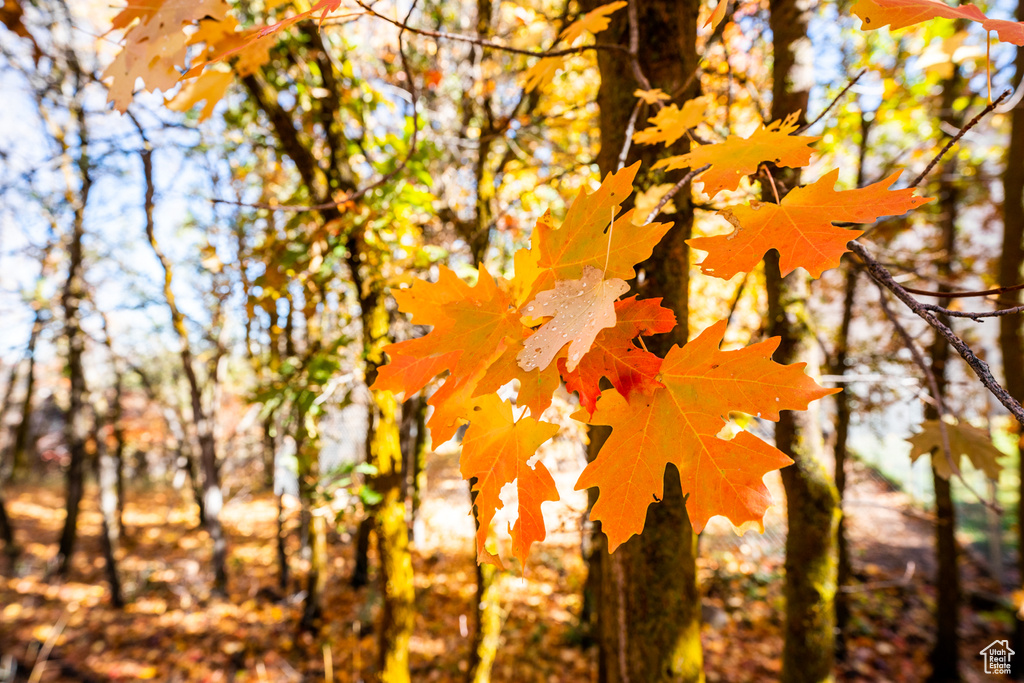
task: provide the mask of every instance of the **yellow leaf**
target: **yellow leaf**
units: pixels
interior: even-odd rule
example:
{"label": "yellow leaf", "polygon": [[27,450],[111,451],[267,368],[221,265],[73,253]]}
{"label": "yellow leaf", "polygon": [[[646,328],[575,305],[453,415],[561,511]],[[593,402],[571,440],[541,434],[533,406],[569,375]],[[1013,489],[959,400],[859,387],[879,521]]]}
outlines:
{"label": "yellow leaf", "polygon": [[[994,446],[988,432],[965,423],[951,424],[947,422],[945,426],[948,437],[951,454],[958,467],[963,454],[967,456],[975,468],[982,470],[989,479],[998,480],[1002,466],[996,461],[1005,455]],[[941,426],[939,420],[928,420],[921,425],[922,431],[907,440],[912,446],[910,457],[913,462],[925,454],[931,454],[933,466],[937,475],[948,480],[954,473],[944,451]]]}
{"label": "yellow leaf", "polygon": [[662,91],[660,88],[656,88],[649,90],[645,90],[639,89],[635,90],[633,95],[643,100],[646,104],[653,105],[657,103],[658,101],[669,100],[670,96]]}
{"label": "yellow leaf", "polygon": [[812,151],[808,146],[821,138],[816,137],[791,135],[798,127],[797,118],[800,112],[795,112],[782,121],[776,121],[762,127],[747,138],[731,136],[721,143],[699,146],[684,155],[669,157],[656,163],[655,168],[665,168],[671,170],[686,168],[699,168],[709,163],[713,166],[696,179],[704,182],[704,193],[713,198],[720,190],[737,190],[741,178],[756,172],[760,163],[770,161],[778,166],[799,167],[809,164]]}
{"label": "yellow leaf", "polygon": [[648,144],[663,143],[669,146],[685,135],[687,130],[696,126],[704,119],[705,113],[710,101],[710,96],[704,96],[686,101],[681,110],[674,104],[668,106],[661,109],[656,116],[647,121],[653,125],[634,134],[633,139],[637,144]]}
{"label": "yellow leaf", "polygon": [[561,57],[546,57],[540,59],[527,69],[522,76],[523,84],[523,88],[526,92],[530,92],[539,87],[542,87],[551,81],[555,76],[558,70],[562,66],[563,60]]}
{"label": "yellow leaf", "polygon": [[204,72],[196,79],[184,85],[178,93],[170,100],[165,103],[168,108],[175,111],[186,112],[201,101],[205,103],[199,115],[199,121],[204,121],[212,114],[216,105],[223,97],[228,87],[234,81],[234,75],[231,71],[211,70]]}
{"label": "yellow leaf", "polygon": [[610,22],[609,16],[621,8],[625,7],[628,3],[622,0],[618,0],[601,6],[587,13],[567,27],[560,35],[560,39],[571,45],[587,31],[595,34],[605,30]]}

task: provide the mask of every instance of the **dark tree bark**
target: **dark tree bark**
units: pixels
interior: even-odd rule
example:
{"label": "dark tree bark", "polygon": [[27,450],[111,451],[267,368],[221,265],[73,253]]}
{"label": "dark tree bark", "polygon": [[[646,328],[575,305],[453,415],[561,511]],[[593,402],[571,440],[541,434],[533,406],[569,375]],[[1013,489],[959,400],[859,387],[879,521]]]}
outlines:
{"label": "dark tree bark", "polygon": [[[86,444],[89,434],[89,418],[87,412],[87,392],[82,361],[85,345],[85,335],[81,329],[80,306],[85,296],[83,241],[85,234],[84,217],[92,182],[92,168],[89,153],[89,136],[84,105],[80,100],[84,77],[71,49],[67,51],[69,61],[74,64],[75,91],[78,95],[72,106],[77,125],[78,145],[76,164],[80,186],[74,197],[72,225],[68,243],[68,274],[61,298],[68,349],[67,370],[69,381],[69,408],[65,425],[64,436],[70,459],[66,481],[66,517],[59,544],[56,574],[64,576],[69,570],[76,543],[78,514],[84,486],[84,468],[87,457]],[[62,137],[63,153],[69,165],[71,150]]]}
{"label": "dark tree bark", "polygon": [[12,569],[17,558],[20,553],[20,549],[16,543],[13,524],[7,512],[6,505],[6,499],[0,486],[0,539],[4,544],[4,552]]}
{"label": "dark tree bark", "polygon": [[20,420],[15,431],[15,436],[12,452],[11,473],[13,479],[18,473],[26,471],[30,457],[34,456],[34,443],[32,429],[33,398],[35,389],[35,349],[43,327],[43,307],[37,304],[34,317],[26,354],[27,362],[27,368],[24,386],[24,395],[21,408]]}
{"label": "dark tree bark", "polygon": [[[795,464],[780,471],[787,496],[788,527],[785,566],[786,625],[781,680],[787,683],[808,683],[832,680],[835,649],[834,639],[836,575],[836,531],[839,515],[836,488],[821,463],[822,435],[816,409],[805,411],[782,411],[775,430],[777,447],[792,458]],[[770,0],[770,26],[773,36],[773,94],[771,117],[775,121],[798,111],[806,114],[813,71],[811,50],[806,48],[808,22],[813,5],[792,0]],[[809,282],[807,274],[800,269],[781,278],[778,251],[772,250],[765,258],[769,335],[782,338],[773,360],[783,364],[815,358],[816,344],[805,310]],[[768,168],[780,180],[783,191],[799,185],[799,171]],[[764,188],[765,201],[775,201],[773,190]]]}
{"label": "dark tree bark", "polygon": [[[596,621],[601,681],[615,682],[703,681],[703,660],[700,639],[701,606],[696,574],[697,541],[687,514],[677,469],[670,467],[665,472],[665,499],[649,507],[643,534],[631,539],[609,556],[602,533],[590,538],[588,591]],[[673,94],[678,105],[698,95],[696,39],[698,5],[697,1],[635,0],[638,67],[651,86]],[[679,324],[672,332],[647,341],[649,350],[663,356],[672,345],[687,343],[690,252],[685,242],[690,236],[694,215],[688,186],[675,195],[676,214],[670,217],[675,223],[649,260],[640,266],[646,279],[638,292],[642,297],[663,297],[664,305],[675,311]],[[601,146],[597,161],[603,176],[618,169],[637,98],[631,93],[645,86],[638,82],[631,60],[620,54],[601,50],[597,58],[602,80],[599,95]],[[636,186],[642,190],[657,182],[676,182],[683,173],[660,174],[652,171],[654,161],[665,154],[665,149],[632,146],[624,163],[643,161]],[[630,46],[630,8],[614,14],[609,28],[601,40]],[[589,457],[593,458],[608,432],[591,428]],[[689,145],[685,137],[668,150],[673,154],[685,153]],[[598,0],[588,0],[582,9],[590,10],[603,3]]]}
{"label": "dark tree bark", "polygon": [[[835,603],[836,635],[836,653],[839,658],[845,658],[845,636],[850,617],[849,596],[842,588],[850,585],[852,578],[852,568],[846,531],[846,516],[843,506],[847,478],[848,440],[852,412],[849,392],[845,389],[835,396],[836,407],[834,456],[835,482],[840,514],[836,532],[837,554],[837,589]],[[859,270],[847,260],[844,290],[842,318],[830,369],[831,375],[840,376],[845,375],[849,354],[849,333],[853,318]],[[863,186],[864,168],[872,119],[867,118],[861,113],[861,139],[857,170],[856,187]]]}
{"label": "dark tree bark", "polygon": [[[1004,287],[1022,282],[1022,265],[1024,261],[1024,165],[1021,161],[1024,157],[1024,101],[1020,101],[1009,114],[1011,129],[1009,142],[1006,153],[1003,180],[1004,197],[1003,216],[1004,231],[1001,254],[998,266],[998,283]],[[1004,316],[999,319],[999,341],[1006,389],[1017,400],[1024,400],[1024,325],[1024,316]],[[1024,524],[1018,523],[1018,572],[1024,584]],[[1013,82],[1015,88],[1019,88],[1024,80],[1024,48],[1018,48],[1015,63],[1016,71]],[[1015,651],[1024,653],[1024,622],[1018,614],[1015,625]],[[999,301],[1000,307],[1012,307],[1022,304],[1021,291],[1003,294]],[[1024,519],[1024,477],[1021,477],[1018,495],[1018,519]],[[1024,432],[1018,432],[1018,447],[1020,471],[1024,472]],[[1017,680],[1024,680],[1024,666],[1012,667]],[[1017,19],[1024,22],[1024,3],[1017,3]]]}
{"label": "dark tree bark", "polygon": [[[932,671],[928,680],[932,683],[954,683],[961,680],[959,669],[959,639],[958,635],[960,592],[956,538],[956,516],[950,481],[941,477],[933,466],[932,470],[935,496],[937,571],[936,640],[930,656]],[[936,265],[940,291],[947,291],[954,273],[953,266],[956,256],[956,230],[961,192],[955,180],[958,172],[957,154],[947,156],[941,168],[938,192],[938,219],[941,232],[940,252]],[[925,407],[925,419],[938,419],[942,417],[937,405],[943,405],[947,382],[947,365],[951,351],[945,339],[936,333],[929,352],[931,367],[939,395],[934,397],[935,402]],[[954,127],[962,126],[962,116],[954,111],[953,104],[962,89],[962,79],[957,67],[952,77],[944,84],[941,102],[940,119]],[[948,316],[938,315],[939,319],[948,327],[951,323]],[[948,307],[952,299],[940,299],[937,305]]]}

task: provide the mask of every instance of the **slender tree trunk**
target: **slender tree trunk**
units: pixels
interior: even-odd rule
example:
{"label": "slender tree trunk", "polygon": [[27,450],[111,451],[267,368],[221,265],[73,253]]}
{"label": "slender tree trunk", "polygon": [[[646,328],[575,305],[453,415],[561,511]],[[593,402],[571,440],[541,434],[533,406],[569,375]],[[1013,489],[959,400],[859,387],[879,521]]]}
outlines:
{"label": "slender tree trunk", "polygon": [[[695,682],[704,680],[700,632],[701,606],[696,574],[697,540],[687,515],[677,469],[669,467],[665,473],[665,499],[649,506],[644,533],[629,540],[610,556],[603,536],[590,539],[588,583],[600,649],[599,680],[614,683]],[[629,59],[603,50],[597,55],[602,80],[599,95],[601,142],[598,164],[603,176],[618,169],[637,99],[632,93],[638,88],[660,88],[680,104],[699,94],[699,81],[694,75],[697,68],[696,39],[698,5],[697,1],[635,0],[632,6],[615,14],[602,39],[630,48],[630,14],[635,12],[638,65],[651,86],[640,84]],[[690,254],[685,242],[690,236],[694,215],[688,186],[675,196],[674,224],[649,261],[641,265],[645,280],[638,293],[643,297],[663,297],[664,305],[675,311],[679,325],[673,332],[647,341],[649,350],[663,356],[673,344],[685,344],[688,339],[688,301]],[[675,182],[682,173],[663,175],[652,171],[653,162],[665,153],[662,148],[632,146],[625,162],[643,161],[637,185],[641,190],[657,182]],[[589,457],[593,458],[608,432],[591,428]],[[685,153],[689,146],[685,137],[668,150],[674,154]],[[582,9],[589,10],[603,3],[599,0],[588,0]]]}
{"label": "slender tree trunk", "polygon": [[[835,485],[840,513],[836,533],[837,555],[837,589],[835,605],[836,654],[842,659],[845,655],[845,634],[850,615],[849,597],[842,588],[851,584],[852,568],[846,531],[846,515],[842,507],[846,489],[846,473],[848,453],[848,437],[852,411],[848,391],[843,391],[835,395],[836,406],[834,455],[835,463]],[[846,263],[843,313],[832,370],[832,374],[838,376],[844,375],[848,356],[849,327],[852,322],[858,275],[858,271],[854,265]]]}
{"label": "slender tree trunk", "polygon": [[[928,680],[932,683],[954,683],[961,680],[959,670],[959,639],[958,634],[960,593],[956,537],[956,517],[950,481],[941,477],[933,466],[933,477],[935,498],[937,570],[936,641],[930,657],[933,670]],[[941,230],[940,256],[937,261],[937,274],[939,281],[939,291],[946,291],[953,275],[956,241],[956,226],[961,192],[955,182],[957,171],[957,156],[951,154],[941,167],[938,196],[939,226]],[[936,333],[930,349],[931,368],[940,394],[934,398],[937,403],[943,404],[947,382],[947,365],[949,358],[949,347],[944,338]],[[953,104],[961,90],[962,80],[957,69],[943,87],[941,117],[945,123],[959,127],[961,117],[953,111]],[[939,419],[943,417],[935,403],[925,407],[925,419]],[[944,307],[949,306],[951,299],[940,299],[938,305]],[[952,324],[947,316],[939,315],[940,320],[948,326]]]}
{"label": "slender tree trunk", "polygon": [[[998,266],[998,283],[1004,287],[1022,282],[1022,264],[1024,260],[1024,165],[1021,161],[1024,157],[1024,101],[1020,101],[1009,114],[1011,125],[1010,140],[1007,148],[1003,181],[1004,197],[1003,218],[1004,230],[1001,254]],[[999,317],[999,343],[1006,389],[1016,400],[1024,400],[1024,325],[1024,315]],[[1018,522],[1018,570],[1020,583],[1024,585],[1024,524]],[[1019,88],[1024,80],[1024,48],[1017,48],[1014,87]],[[1015,650],[1019,653],[1024,652],[1024,622],[1018,614],[1015,624]],[[1021,291],[1003,294],[999,302],[1001,307],[1019,306],[1022,301]],[[1018,520],[1024,519],[1024,476],[1021,476],[1018,494]],[[1024,473],[1024,430],[1018,429],[1019,470]],[[1024,681],[1024,666],[1018,665],[1012,668],[1016,679]],[[1017,3],[1017,19],[1024,22],[1024,3]]]}
{"label": "slender tree trunk", "polygon": [[[70,458],[66,482],[66,517],[59,544],[57,574],[65,577],[70,567],[77,538],[77,522],[84,484],[84,468],[87,457],[86,444],[89,434],[89,419],[87,413],[87,392],[82,361],[85,344],[85,335],[81,329],[80,306],[85,296],[83,239],[85,234],[84,214],[91,185],[91,173],[85,112],[80,103],[75,103],[73,112],[78,124],[79,145],[77,165],[81,184],[74,206],[74,213],[68,247],[69,269],[61,300],[64,313],[65,333],[68,347],[67,370],[69,381],[69,408],[65,424],[64,435]],[[80,71],[75,84],[80,85]]]}
{"label": "slender tree trunk", "polygon": [[298,464],[298,484],[300,498],[303,502],[303,510],[306,514],[304,522],[307,526],[306,536],[309,540],[309,571],[307,575],[306,592],[301,627],[306,630],[314,631],[319,629],[323,612],[327,573],[326,519],[316,510],[317,504],[322,498],[317,491],[320,477],[319,458],[319,448],[316,441],[305,428],[307,417],[306,412],[300,409],[296,411],[297,432],[296,437],[296,456]]}
{"label": "slender tree trunk", "polygon": [[104,559],[104,566],[111,594],[111,604],[120,610],[125,604],[117,565],[116,554],[119,542],[118,509],[117,477],[115,457],[109,453],[102,437],[100,423],[97,415],[93,438],[97,450],[94,460],[95,473],[98,484],[99,506],[101,513],[101,546]]}
{"label": "slender tree trunk", "polygon": [[152,251],[160,263],[164,274],[163,293],[170,312],[173,327],[179,342],[179,352],[184,372],[188,382],[193,417],[200,449],[200,466],[202,470],[203,494],[202,509],[205,527],[210,536],[213,546],[211,563],[214,573],[213,592],[222,595],[227,595],[227,541],[220,519],[223,501],[212,421],[203,406],[202,391],[194,366],[194,362],[183,315],[177,306],[172,287],[173,277],[172,265],[163,253],[156,239],[154,213],[155,184],[153,177],[152,148],[139,126],[138,131],[143,139],[143,148],[140,153],[145,178],[145,232]]}
{"label": "slender tree trunk", "polygon": [[360,520],[356,535],[354,568],[350,580],[350,585],[357,589],[367,585],[369,581],[369,552],[373,528],[373,516],[367,516]]}
{"label": "slender tree trunk", "polygon": [[[780,471],[787,498],[788,527],[785,564],[786,625],[781,680],[787,683],[809,683],[832,680],[835,649],[836,532],[839,515],[836,489],[820,461],[823,442],[817,411],[813,406],[807,412],[782,411],[776,429],[776,446],[794,460],[794,464]],[[793,0],[770,0],[770,26],[773,36],[773,85],[772,118],[777,120],[798,111],[806,113],[813,72],[807,34],[809,15],[813,6]],[[809,283],[808,276],[801,269],[781,278],[777,251],[772,250],[765,258],[769,334],[782,338],[773,360],[785,364],[813,358],[816,347],[805,309]],[[799,171],[770,169],[788,190],[799,184]],[[772,191],[765,191],[766,201],[775,201]]]}
{"label": "slender tree trunk", "polygon": [[[410,681],[409,662],[409,646],[414,620],[414,593],[412,561],[404,500],[402,496],[403,464],[399,434],[399,405],[391,392],[369,390],[370,398],[368,406],[367,461],[377,472],[368,483],[382,499],[372,509],[373,525],[377,540],[380,592],[383,601],[378,632],[378,679],[386,683],[405,683]],[[364,274],[357,256],[365,250],[360,234],[350,236],[348,265],[359,300],[366,369],[365,374],[367,387],[373,385],[380,365],[384,362],[383,348],[389,341],[389,317],[381,279],[373,274]]]}
{"label": "slender tree trunk", "polygon": [[[845,636],[850,616],[849,594],[842,590],[852,583],[852,567],[846,530],[847,520],[843,504],[846,489],[849,427],[852,413],[849,393],[844,385],[843,391],[835,395],[836,408],[834,458],[835,482],[840,514],[836,532],[837,554],[837,588],[835,604],[836,616],[836,653],[838,658],[845,658],[846,650]],[[853,318],[859,270],[847,260],[844,289],[843,312],[834,355],[832,361],[831,374],[840,377],[845,375],[849,354],[849,333]],[[860,187],[864,181],[864,170],[872,119],[867,118],[862,111],[861,120],[861,141],[858,160],[856,186]]]}
{"label": "slender tree trunk", "polygon": [[34,453],[31,424],[33,405],[33,398],[35,387],[35,350],[43,325],[42,315],[43,307],[39,305],[36,309],[26,353],[27,361],[24,395],[22,403],[20,421],[16,429],[12,455],[11,470],[12,479],[20,472],[26,471],[29,459]]}
{"label": "slender tree trunk", "polygon": [[4,544],[4,553],[7,557],[12,568],[20,552],[20,548],[16,544],[13,524],[7,512],[6,501],[2,489],[0,487],[0,539]]}
{"label": "slender tree trunk", "polygon": [[283,495],[283,487],[277,480],[277,469],[276,464],[277,442],[274,433],[275,416],[271,415],[264,420],[263,427],[263,443],[264,455],[263,459],[265,474],[269,474],[268,488],[273,492],[276,499],[277,506],[275,542],[278,566],[278,584],[282,592],[287,590],[289,578],[289,568],[287,550],[286,518]]}
{"label": "slender tree trunk", "polygon": [[425,397],[421,394],[407,401],[403,407],[403,421],[408,423],[409,437],[403,448],[406,475],[405,479],[406,485],[405,497],[410,511],[410,525],[415,526],[422,500],[422,496],[426,486],[426,459],[428,447],[428,437],[426,423],[427,402]]}

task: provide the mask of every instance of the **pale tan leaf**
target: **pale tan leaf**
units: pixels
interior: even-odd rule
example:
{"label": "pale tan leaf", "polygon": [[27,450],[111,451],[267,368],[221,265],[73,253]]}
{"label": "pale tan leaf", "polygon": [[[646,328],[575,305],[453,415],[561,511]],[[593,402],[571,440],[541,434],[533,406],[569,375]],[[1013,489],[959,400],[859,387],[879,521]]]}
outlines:
{"label": "pale tan leaf", "polygon": [[520,367],[527,371],[546,368],[566,344],[570,344],[566,365],[570,372],[575,369],[581,358],[591,347],[599,331],[614,326],[616,321],[614,301],[628,290],[627,282],[617,278],[604,280],[602,271],[592,266],[585,266],[582,279],[556,281],[555,289],[542,292],[523,310],[528,317],[554,316],[525,341],[525,348],[516,356]]}

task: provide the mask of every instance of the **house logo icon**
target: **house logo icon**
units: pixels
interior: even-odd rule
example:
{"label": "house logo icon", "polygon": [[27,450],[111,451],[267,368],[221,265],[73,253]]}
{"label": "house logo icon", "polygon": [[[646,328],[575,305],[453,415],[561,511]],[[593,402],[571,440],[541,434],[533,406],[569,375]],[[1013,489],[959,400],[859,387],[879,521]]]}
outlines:
{"label": "house logo icon", "polygon": [[1009,675],[1011,671],[1010,659],[1015,653],[1009,646],[1008,640],[996,640],[980,651],[980,653],[984,658],[984,673],[989,674],[1000,674]]}

